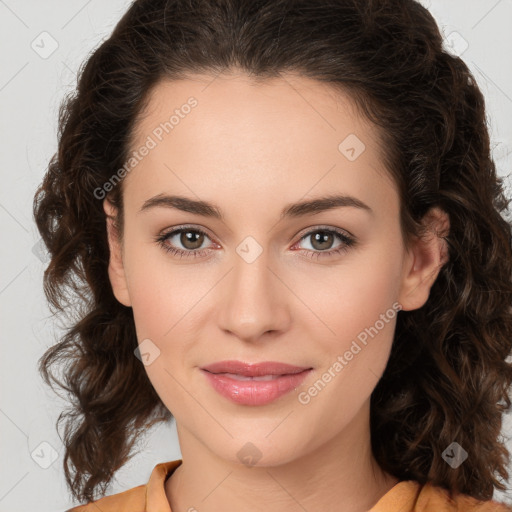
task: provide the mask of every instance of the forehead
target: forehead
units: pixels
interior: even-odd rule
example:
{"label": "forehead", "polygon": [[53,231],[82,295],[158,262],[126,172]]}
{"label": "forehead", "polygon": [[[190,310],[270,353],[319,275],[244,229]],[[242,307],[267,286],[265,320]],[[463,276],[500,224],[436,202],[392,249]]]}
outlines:
{"label": "forehead", "polygon": [[257,80],[242,73],[216,75],[193,75],[186,79],[160,82],[151,91],[145,108],[134,127],[131,150],[137,150],[145,145],[152,147],[127,177],[125,185],[137,196],[163,192],[162,187],[179,187],[182,191],[202,196],[218,191],[229,190],[250,196],[259,191],[268,193],[272,189],[280,198],[284,192],[293,201],[316,189],[325,192],[332,187],[343,190],[344,185],[355,193],[371,187],[382,192],[385,185],[394,187],[383,164],[381,140],[379,130],[359,114],[350,96],[334,89],[326,84],[306,77],[290,74],[270,79]]}
{"label": "forehead", "polygon": [[[310,129],[305,126],[300,127],[305,135],[320,128],[336,132],[340,127],[340,121],[346,120],[349,127],[367,132],[375,139],[379,139],[379,131],[358,113],[355,103],[348,94],[326,83],[293,73],[284,73],[271,78],[252,77],[240,72],[231,71],[215,75],[190,75],[187,79],[173,80],[163,80],[154,85],[148,93],[145,106],[134,126],[134,136],[131,140],[136,143],[154,128],[154,121],[168,121],[175,111],[180,117],[172,122],[179,122],[184,118],[180,110],[187,110],[186,105],[192,96],[197,102],[190,125],[194,118],[201,118],[201,124],[216,121],[217,128],[226,123],[233,129],[266,120],[279,121],[280,126],[287,124],[293,126],[300,120],[308,121]],[[273,127],[268,125],[266,131],[271,132]]]}

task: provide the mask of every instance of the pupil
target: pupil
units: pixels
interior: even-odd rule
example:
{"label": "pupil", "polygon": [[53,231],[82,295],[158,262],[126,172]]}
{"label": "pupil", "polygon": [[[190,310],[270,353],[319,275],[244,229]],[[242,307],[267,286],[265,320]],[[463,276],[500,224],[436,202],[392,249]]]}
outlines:
{"label": "pupil", "polygon": [[[186,247],[193,250],[201,246],[202,244],[203,239],[203,235],[201,233],[191,232],[182,232],[181,237],[181,243]],[[191,247],[186,244],[191,243],[192,243],[192,247]],[[193,239],[196,238],[196,240]]]}
{"label": "pupil", "polygon": [[[315,243],[319,242],[321,246],[316,248],[318,249],[324,249],[329,248],[322,245],[327,241],[327,242],[330,242],[333,235],[331,233],[323,232],[323,234],[321,233],[316,233],[313,238]],[[327,246],[331,245],[328,243]]]}

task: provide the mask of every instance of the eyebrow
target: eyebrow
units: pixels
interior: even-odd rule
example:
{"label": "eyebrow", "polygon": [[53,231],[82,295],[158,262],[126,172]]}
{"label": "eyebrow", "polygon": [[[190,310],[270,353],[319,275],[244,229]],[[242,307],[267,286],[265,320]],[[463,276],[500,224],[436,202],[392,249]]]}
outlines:
{"label": "eyebrow", "polygon": [[[283,209],[280,216],[281,220],[285,218],[296,218],[311,214],[315,214],[342,207],[351,207],[366,211],[373,215],[373,210],[366,204],[360,200],[350,195],[330,195],[311,200],[288,204]],[[192,199],[183,196],[173,195],[159,194],[145,201],[139,211],[139,213],[158,207],[162,207],[176,209],[186,212],[216,219],[224,220],[224,215],[219,207],[206,201]]]}

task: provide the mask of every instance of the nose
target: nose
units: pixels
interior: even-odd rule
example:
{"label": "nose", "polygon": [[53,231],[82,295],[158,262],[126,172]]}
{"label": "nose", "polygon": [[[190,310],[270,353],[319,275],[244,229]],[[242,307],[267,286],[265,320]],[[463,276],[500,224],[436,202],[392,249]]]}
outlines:
{"label": "nose", "polygon": [[216,307],[219,328],[226,332],[248,342],[257,342],[264,334],[284,332],[288,329],[291,321],[290,302],[292,293],[286,285],[284,277],[279,275],[279,271],[272,268],[277,266],[270,262],[264,250],[254,261],[246,260],[238,255],[234,259],[234,265],[224,280]]}

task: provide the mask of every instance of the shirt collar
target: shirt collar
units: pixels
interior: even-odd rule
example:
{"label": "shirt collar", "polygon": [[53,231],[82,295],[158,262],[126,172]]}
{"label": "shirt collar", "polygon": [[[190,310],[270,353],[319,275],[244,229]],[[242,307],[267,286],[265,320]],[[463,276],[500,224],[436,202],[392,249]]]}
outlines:
{"label": "shirt collar", "polygon": [[[144,512],[172,512],[165,490],[165,482],[175,469],[182,464],[182,459],[157,464],[153,469],[146,487],[145,508]],[[419,494],[421,487],[417,481],[402,481],[397,484],[373,506],[369,512],[386,512],[390,510],[408,511],[413,509]]]}
{"label": "shirt collar", "polygon": [[171,461],[158,464],[154,467],[149,480],[146,486],[145,512],[172,512],[165,491],[165,482],[175,469],[182,464],[182,459]]}

